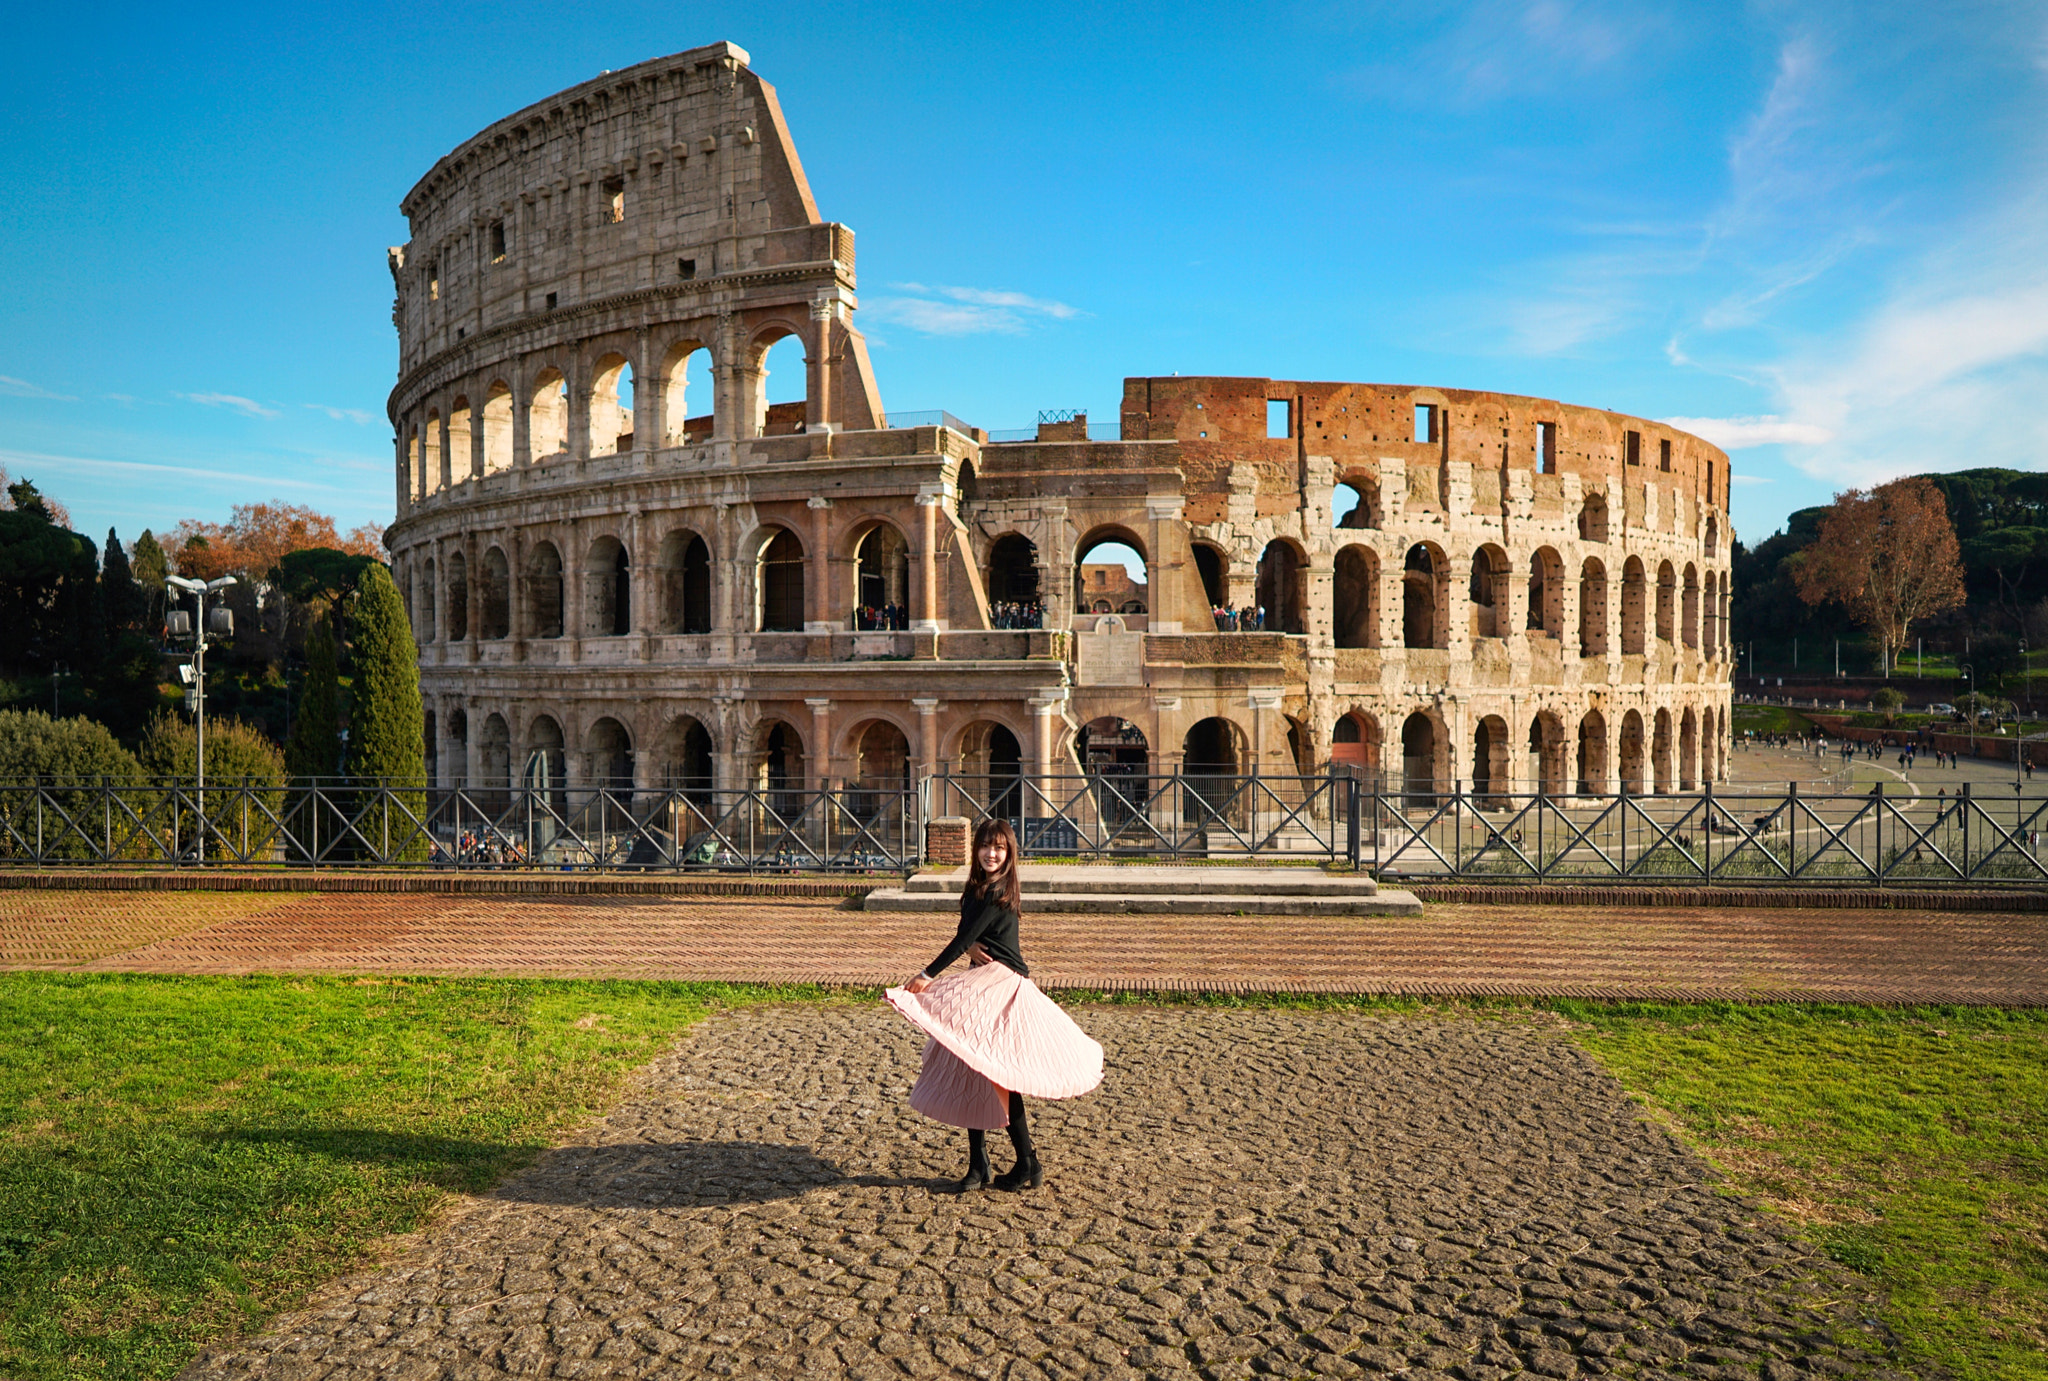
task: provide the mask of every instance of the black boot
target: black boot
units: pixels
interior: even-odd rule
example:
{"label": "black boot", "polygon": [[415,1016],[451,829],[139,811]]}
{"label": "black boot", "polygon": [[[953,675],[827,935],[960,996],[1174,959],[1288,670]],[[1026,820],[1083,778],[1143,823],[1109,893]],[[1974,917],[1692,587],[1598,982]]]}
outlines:
{"label": "black boot", "polygon": [[995,1188],[1010,1192],[1039,1187],[1042,1181],[1042,1169],[1031,1138],[1022,1096],[1015,1092],[1010,1092],[1008,1133],[1016,1154],[1016,1160],[1011,1170],[996,1178],[994,1184]]}
{"label": "black boot", "polygon": [[956,1184],[954,1192],[964,1194],[984,1189],[990,1186],[992,1171],[985,1144],[985,1131],[978,1129],[968,1129],[970,1162],[967,1174]]}

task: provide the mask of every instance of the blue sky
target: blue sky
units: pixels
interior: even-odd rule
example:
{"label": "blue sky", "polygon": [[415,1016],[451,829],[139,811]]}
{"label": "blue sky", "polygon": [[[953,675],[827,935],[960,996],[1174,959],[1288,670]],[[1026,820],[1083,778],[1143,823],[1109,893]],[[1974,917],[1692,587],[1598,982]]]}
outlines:
{"label": "blue sky", "polygon": [[1921,469],[2048,466],[2048,9],[2035,3],[1664,5],[1557,0],[1193,7],[610,4],[551,10],[500,3],[435,7],[20,7],[0,67],[0,463],[62,500],[90,536],[227,516],[231,504],[277,498],[330,511],[344,527],[391,516],[391,448],[384,408],[396,361],[384,248],[407,238],[396,202],[437,157],[495,118],[600,71],[723,38],[741,44],[780,93],[822,213],[859,233],[862,314],[887,407],[948,410],[989,428],[1029,425],[1040,408],[1081,408],[1112,421],[1126,374],[1205,373],[1495,388],[1673,419],[1732,450],[1737,531],[1752,542],[1837,489]]}

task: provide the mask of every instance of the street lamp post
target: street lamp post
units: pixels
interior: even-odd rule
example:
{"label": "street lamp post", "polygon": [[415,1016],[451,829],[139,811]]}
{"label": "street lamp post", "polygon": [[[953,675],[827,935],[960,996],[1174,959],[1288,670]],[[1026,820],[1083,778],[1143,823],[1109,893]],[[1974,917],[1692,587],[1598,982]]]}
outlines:
{"label": "street lamp post", "polygon": [[1974,667],[1968,663],[1960,663],[1957,670],[1969,678],[1970,691],[1968,696],[1969,707],[1966,715],[1971,753],[1974,758],[1974,729],[1978,709],[1974,688]]}
{"label": "street lamp post", "polygon": [[[196,602],[196,621],[189,630],[195,641],[188,701],[195,713],[196,771],[196,809],[199,822],[196,843],[199,862],[204,862],[205,820],[204,794],[205,780],[205,657],[209,634],[231,636],[233,631],[232,610],[216,607],[211,623],[207,617],[206,598],[237,583],[235,576],[223,576],[207,583],[173,575],[167,578],[170,586],[194,595]],[[169,615],[170,633],[179,637],[188,631],[185,611],[177,610]]]}

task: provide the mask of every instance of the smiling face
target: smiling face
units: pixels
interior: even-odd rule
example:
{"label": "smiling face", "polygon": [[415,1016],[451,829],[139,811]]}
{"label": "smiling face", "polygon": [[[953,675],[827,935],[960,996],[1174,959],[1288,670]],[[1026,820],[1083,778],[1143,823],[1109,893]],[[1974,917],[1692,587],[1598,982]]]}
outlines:
{"label": "smiling face", "polygon": [[1000,838],[991,838],[983,843],[977,851],[977,859],[984,874],[992,876],[1000,872],[1007,862],[1009,855],[1008,847],[1005,841]]}

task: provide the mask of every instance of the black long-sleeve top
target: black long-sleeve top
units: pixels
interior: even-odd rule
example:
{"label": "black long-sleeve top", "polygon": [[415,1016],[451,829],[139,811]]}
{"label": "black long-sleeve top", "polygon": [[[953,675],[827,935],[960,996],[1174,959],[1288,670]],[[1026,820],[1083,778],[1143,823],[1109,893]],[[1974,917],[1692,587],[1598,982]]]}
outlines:
{"label": "black long-sleeve top", "polygon": [[991,959],[1008,967],[1020,975],[1028,976],[1028,968],[1021,954],[1019,942],[1019,912],[968,888],[963,890],[959,928],[951,942],[923,972],[928,977],[936,976],[963,955],[971,945],[978,943]]}

